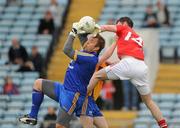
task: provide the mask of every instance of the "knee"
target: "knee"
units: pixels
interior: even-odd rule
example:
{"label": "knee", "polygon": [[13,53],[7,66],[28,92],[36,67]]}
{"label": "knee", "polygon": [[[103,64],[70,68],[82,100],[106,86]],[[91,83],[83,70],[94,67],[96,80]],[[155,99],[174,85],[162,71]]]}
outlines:
{"label": "knee", "polygon": [[104,79],[104,75],[100,72],[96,72],[94,75],[95,78],[99,80],[103,80]]}
{"label": "knee", "polygon": [[42,89],[42,80],[44,79],[36,79],[34,83],[34,89],[35,89],[39,91],[43,90]]}

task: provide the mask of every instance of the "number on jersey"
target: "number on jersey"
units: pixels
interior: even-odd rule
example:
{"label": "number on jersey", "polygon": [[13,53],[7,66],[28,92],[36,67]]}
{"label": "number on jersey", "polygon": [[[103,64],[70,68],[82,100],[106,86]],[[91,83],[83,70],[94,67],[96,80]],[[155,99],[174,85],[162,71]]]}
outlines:
{"label": "number on jersey", "polygon": [[141,37],[133,38],[131,38],[132,34],[132,32],[128,32],[128,33],[125,38],[126,42],[127,41],[130,39],[134,41],[140,46],[142,47],[143,45],[143,41]]}

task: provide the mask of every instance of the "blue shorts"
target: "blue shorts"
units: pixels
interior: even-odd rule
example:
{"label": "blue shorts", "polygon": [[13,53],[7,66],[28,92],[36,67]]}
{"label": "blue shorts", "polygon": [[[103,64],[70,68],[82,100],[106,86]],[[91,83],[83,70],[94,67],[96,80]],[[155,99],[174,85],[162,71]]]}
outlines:
{"label": "blue shorts", "polygon": [[93,98],[89,96],[90,97],[86,98],[81,108],[81,111],[77,111],[76,116],[80,117],[78,116],[83,116],[98,117],[103,116],[101,112],[100,111],[100,110],[97,105]]}
{"label": "blue shorts", "polygon": [[82,115],[87,116],[95,117],[102,116],[102,114],[99,109],[97,105],[92,97],[88,97],[88,98],[84,96],[81,96],[79,92],[73,92],[65,89],[63,85],[57,82],[54,83],[55,89],[56,100],[57,98],[61,108],[62,108],[70,115],[74,113],[78,116],[78,117]]}

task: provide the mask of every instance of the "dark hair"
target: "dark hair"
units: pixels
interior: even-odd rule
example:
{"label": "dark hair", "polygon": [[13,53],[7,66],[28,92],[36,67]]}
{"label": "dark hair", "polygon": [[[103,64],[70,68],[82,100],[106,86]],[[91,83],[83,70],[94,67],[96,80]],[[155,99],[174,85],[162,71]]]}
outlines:
{"label": "dark hair", "polygon": [[97,42],[96,47],[99,47],[99,50],[97,51],[98,55],[105,46],[105,41],[103,37],[100,35],[98,34],[94,37],[98,39],[98,44]]}
{"label": "dark hair", "polygon": [[132,20],[130,19],[132,18],[126,17],[122,17],[116,21],[116,25],[119,21],[120,22],[122,23],[127,22],[128,26],[132,28],[134,24]]}

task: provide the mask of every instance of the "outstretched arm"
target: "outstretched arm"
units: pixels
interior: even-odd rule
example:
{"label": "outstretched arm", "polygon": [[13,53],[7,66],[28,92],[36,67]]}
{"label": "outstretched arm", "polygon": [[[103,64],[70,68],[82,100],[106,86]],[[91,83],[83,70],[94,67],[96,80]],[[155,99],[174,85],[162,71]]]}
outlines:
{"label": "outstretched arm", "polygon": [[69,58],[74,59],[75,50],[73,48],[73,44],[75,37],[73,35],[69,34],[64,46],[63,51]]}
{"label": "outstretched arm", "polygon": [[99,59],[98,65],[100,65],[104,62],[110,57],[111,57],[117,45],[117,43],[113,43],[103,54]]}
{"label": "outstretched arm", "polygon": [[[103,69],[100,70],[94,73],[87,87],[87,93],[90,94],[93,89],[94,89],[97,84],[99,80],[103,80],[107,79],[106,71]],[[98,64],[99,65],[100,65],[105,61],[112,55],[114,50],[116,47],[116,43],[113,43],[105,52],[100,58]]]}
{"label": "outstretched arm", "polygon": [[117,32],[117,28],[116,25],[101,25],[100,28],[101,31],[108,31],[113,32]]}

